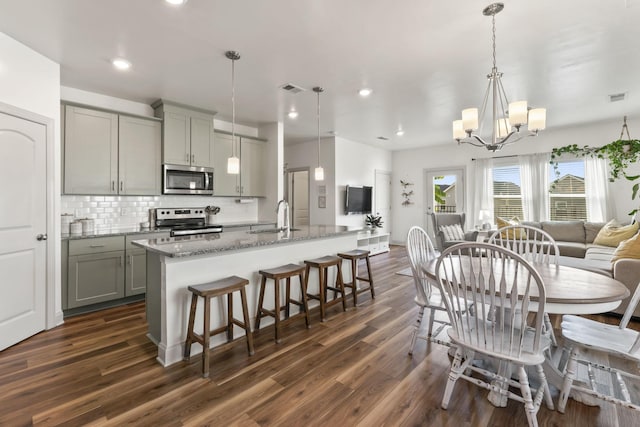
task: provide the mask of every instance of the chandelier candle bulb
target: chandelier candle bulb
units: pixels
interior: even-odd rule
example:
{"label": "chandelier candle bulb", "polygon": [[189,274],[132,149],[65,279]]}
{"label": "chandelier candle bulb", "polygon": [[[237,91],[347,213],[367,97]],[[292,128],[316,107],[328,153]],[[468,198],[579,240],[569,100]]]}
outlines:
{"label": "chandelier candle bulb", "polygon": [[453,129],[453,138],[456,139],[461,139],[466,137],[466,135],[463,124],[462,120],[455,120],[452,127]]}
{"label": "chandelier candle bulb", "polygon": [[529,110],[529,115],[528,130],[536,132],[540,130],[544,130],[546,126],[546,108],[537,108]]}
{"label": "chandelier candle bulb", "polygon": [[518,127],[523,124],[527,124],[527,114],[528,110],[527,101],[517,101],[509,104],[509,109],[508,113],[510,122],[515,126]]}
{"label": "chandelier candle bulb", "polygon": [[468,108],[463,110],[462,111],[462,119],[463,127],[465,131],[472,131],[478,129],[478,108]]}

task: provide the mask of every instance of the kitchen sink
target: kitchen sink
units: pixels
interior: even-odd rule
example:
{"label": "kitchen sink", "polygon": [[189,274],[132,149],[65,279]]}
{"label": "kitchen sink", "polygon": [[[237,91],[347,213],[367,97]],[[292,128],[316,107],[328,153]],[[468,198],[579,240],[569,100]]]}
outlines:
{"label": "kitchen sink", "polygon": [[[283,232],[280,230],[275,228],[271,229],[272,228],[266,228],[268,229],[263,229],[251,230],[246,233],[253,234],[257,234],[270,233],[274,234],[276,233]],[[290,228],[290,231],[299,231],[302,229],[294,228]]]}

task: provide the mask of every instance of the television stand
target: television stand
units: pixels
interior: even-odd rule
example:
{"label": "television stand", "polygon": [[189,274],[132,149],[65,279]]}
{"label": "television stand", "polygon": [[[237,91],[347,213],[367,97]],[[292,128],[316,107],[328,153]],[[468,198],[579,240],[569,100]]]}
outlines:
{"label": "television stand", "polygon": [[382,232],[363,231],[357,234],[357,241],[358,249],[366,250],[370,251],[370,255],[374,255],[390,251],[389,247],[390,233]]}

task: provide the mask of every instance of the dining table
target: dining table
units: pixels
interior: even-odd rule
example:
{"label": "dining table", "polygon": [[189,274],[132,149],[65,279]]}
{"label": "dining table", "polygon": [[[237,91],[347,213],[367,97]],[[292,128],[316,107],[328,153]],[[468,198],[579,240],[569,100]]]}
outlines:
{"label": "dining table", "polygon": [[[549,314],[597,314],[609,312],[618,307],[624,299],[630,296],[628,288],[618,280],[603,274],[561,265],[531,262],[530,264],[537,270],[543,280],[546,295],[545,306],[545,312]],[[565,375],[558,366],[559,352],[564,349],[552,347],[547,355],[543,368],[549,384],[560,389]],[[461,262],[447,263],[442,265],[448,270],[448,277],[464,275],[469,275],[473,262],[477,262],[479,257],[462,257]],[[436,268],[438,257],[421,264],[421,268],[428,277],[435,282],[437,281]],[[496,406],[506,406],[506,397],[490,393],[489,400]],[[533,287],[530,296],[532,303],[531,311],[538,311],[535,303],[538,299],[537,288]],[[574,399],[588,404],[592,402],[588,397],[572,393]],[[508,275],[511,270],[516,274],[514,270],[506,269]]]}

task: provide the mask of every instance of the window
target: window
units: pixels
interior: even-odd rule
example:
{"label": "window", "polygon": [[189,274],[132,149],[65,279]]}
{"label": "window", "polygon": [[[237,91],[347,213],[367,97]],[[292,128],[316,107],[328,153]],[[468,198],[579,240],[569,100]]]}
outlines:
{"label": "window", "polygon": [[587,215],[585,189],[585,169],[584,160],[578,160],[564,161],[558,163],[558,176],[551,167],[549,181],[551,183],[549,193],[550,220],[587,220]]}
{"label": "window", "polygon": [[494,166],[493,171],[493,187],[494,213],[495,217],[510,218],[514,217],[523,218],[522,199],[520,181],[520,172],[518,164],[514,165]]}

